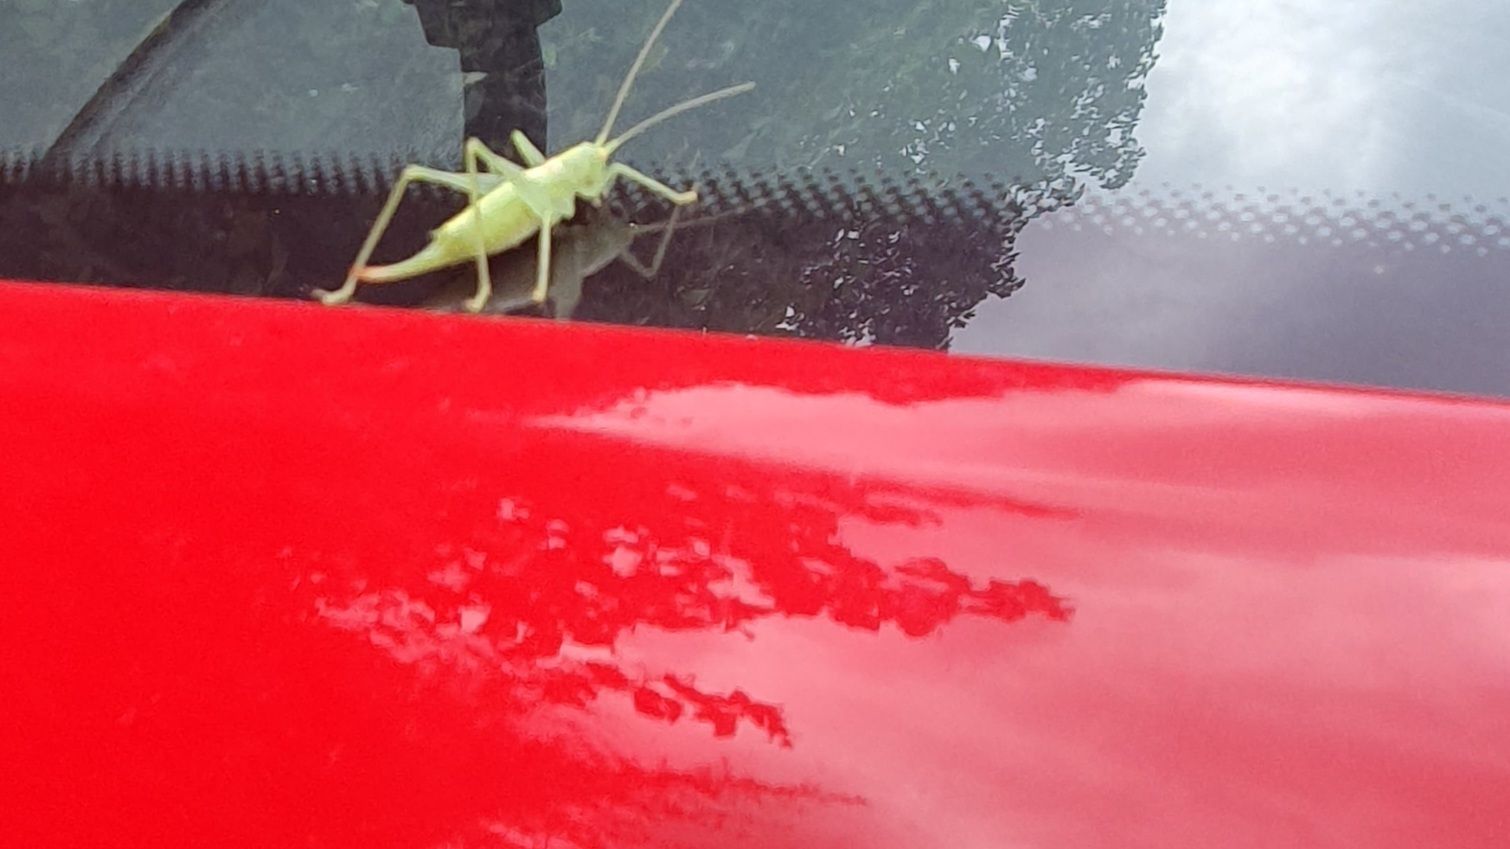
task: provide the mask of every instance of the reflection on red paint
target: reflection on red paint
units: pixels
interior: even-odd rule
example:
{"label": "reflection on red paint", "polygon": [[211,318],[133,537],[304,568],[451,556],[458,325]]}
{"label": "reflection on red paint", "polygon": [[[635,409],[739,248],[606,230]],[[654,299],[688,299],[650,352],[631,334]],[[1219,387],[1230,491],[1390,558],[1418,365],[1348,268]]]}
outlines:
{"label": "reflection on red paint", "polygon": [[0,285],[0,562],[5,563],[0,715],[0,828],[17,845],[752,847],[1498,846],[1510,792],[1501,718],[1510,713],[1510,503],[1510,408],[1489,403],[1205,381],[810,346],[155,295]]}
{"label": "reflection on red paint", "polygon": [[[441,545],[434,556],[418,562],[384,560],[372,554],[353,559],[352,567],[325,566],[312,590],[320,614],[339,629],[355,631],[404,662],[440,659],[499,669],[530,697],[584,708],[603,691],[627,692],[642,714],[674,723],[684,717],[709,724],[718,736],[730,736],[743,721],[786,746],[792,739],[781,709],[739,689],[710,694],[670,670],[624,671],[610,661],[620,636],[635,629],[740,631],[766,617],[821,617],[838,625],[872,631],[890,623],[912,637],[927,636],[961,614],[1012,623],[1032,614],[1066,622],[1069,605],[1034,580],[974,582],[935,557],[887,565],[856,554],[841,540],[840,521],[854,518],[907,528],[939,521],[926,497],[910,504],[887,498],[882,486],[847,481],[832,473],[781,469],[727,458],[707,463],[683,453],[566,433],[534,433],[525,455],[496,465],[494,473],[510,487],[505,496],[480,484],[450,507],[473,520],[453,533],[466,544]],[[572,659],[582,649],[600,649],[603,660]],[[584,499],[582,481],[603,481]]]}

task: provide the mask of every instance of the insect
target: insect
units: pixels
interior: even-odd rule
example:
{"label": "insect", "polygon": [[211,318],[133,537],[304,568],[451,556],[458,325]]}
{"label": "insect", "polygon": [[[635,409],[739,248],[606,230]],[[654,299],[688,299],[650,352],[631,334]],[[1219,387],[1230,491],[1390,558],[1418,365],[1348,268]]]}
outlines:
{"label": "insect", "polygon": [[[463,304],[469,312],[480,312],[492,292],[487,257],[514,248],[538,233],[537,279],[530,296],[532,303],[544,302],[550,282],[551,236],[556,224],[574,217],[578,197],[600,207],[616,179],[625,177],[679,207],[696,202],[696,192],[675,190],[629,166],[609,159],[621,145],[654,125],[675,115],[752,89],[755,84],[748,82],[711,92],[664,109],[610,140],[610,132],[631,86],[656,40],[683,0],[672,0],[648,37],[621,84],[601,130],[593,141],[581,142],[548,159],[518,129],[510,138],[525,166],[517,165],[491,150],[478,138],[467,139],[463,152],[465,171],[460,174],[411,164],[402,171],[340,289],[315,291],[314,295],[326,305],[342,304],[351,299],[359,282],[388,284],[475,259],[478,280],[475,293]],[[382,267],[366,265],[409,186],[413,182],[436,184],[469,195],[467,206],[430,233],[430,242],[412,257]]]}

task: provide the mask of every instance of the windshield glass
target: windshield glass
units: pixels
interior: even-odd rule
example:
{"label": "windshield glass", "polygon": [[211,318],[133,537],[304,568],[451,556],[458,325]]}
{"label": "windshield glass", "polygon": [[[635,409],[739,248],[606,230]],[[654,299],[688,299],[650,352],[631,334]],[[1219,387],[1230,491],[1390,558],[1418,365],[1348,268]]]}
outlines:
{"label": "windshield glass", "polygon": [[[618,135],[665,108],[745,81],[755,87],[664,119],[611,153],[668,189],[659,193],[623,175],[609,191],[564,168],[541,190],[576,203],[553,224],[547,291],[538,304],[539,244],[527,222],[498,222],[484,299],[474,256],[458,249],[448,267],[354,281],[353,302],[811,338],[1100,363],[1510,395],[1506,329],[1510,202],[1510,5],[1496,0],[1299,4],[1274,0],[863,0],[842,4],[685,0],[648,51],[611,131]],[[221,292],[317,302],[318,290],[340,290],[405,164],[462,174],[466,138],[527,167],[515,130],[548,158],[600,135],[621,83],[667,4],[619,0],[0,0],[0,148],[0,277]],[[413,255],[466,200],[464,177],[420,177],[365,265],[383,266]],[[484,173],[516,168],[478,158]]]}

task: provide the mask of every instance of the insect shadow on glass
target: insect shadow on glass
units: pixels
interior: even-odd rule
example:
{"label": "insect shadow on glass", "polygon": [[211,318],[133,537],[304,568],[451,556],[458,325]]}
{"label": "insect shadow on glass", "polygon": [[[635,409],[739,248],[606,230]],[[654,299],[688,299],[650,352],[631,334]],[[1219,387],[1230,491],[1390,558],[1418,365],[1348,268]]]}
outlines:
{"label": "insect shadow on glass", "polygon": [[[551,314],[558,320],[570,319],[582,297],[585,281],[617,260],[646,281],[656,276],[664,260],[673,231],[701,228],[730,219],[762,206],[754,204],[689,220],[677,220],[683,207],[673,207],[670,218],[660,223],[638,224],[621,219],[604,209],[595,209],[559,226],[554,238],[548,286]],[[539,305],[532,295],[538,271],[538,262],[528,254],[518,255],[518,261],[504,263],[492,270],[493,292],[481,311],[488,314],[506,314]],[[470,280],[457,276],[425,299],[419,306],[441,312],[465,311],[470,292]],[[639,238],[656,234],[660,236],[648,265],[633,254],[632,245]]]}
{"label": "insect shadow on glass", "polygon": [[[648,53],[682,0],[672,0],[630,67],[596,139],[575,145],[547,159],[518,129],[510,137],[526,167],[514,164],[472,137],[464,144],[464,170],[461,174],[411,164],[402,171],[340,289],[315,291],[315,296],[328,305],[346,303],[360,283],[391,283],[474,260],[477,272],[477,289],[464,305],[469,312],[480,312],[492,293],[487,256],[511,250],[538,233],[538,271],[531,301],[538,304],[546,299],[550,278],[552,228],[574,216],[578,197],[600,207],[616,179],[625,178],[680,207],[695,203],[698,194],[691,190],[679,192],[629,166],[609,160],[619,147],[655,124],[686,111],[747,91],[755,86],[748,82],[711,92],[674,105],[638,123],[613,140],[608,138],[623,102]],[[467,206],[430,233],[430,242],[411,258],[383,266],[366,265],[411,182],[436,184],[469,195]]]}

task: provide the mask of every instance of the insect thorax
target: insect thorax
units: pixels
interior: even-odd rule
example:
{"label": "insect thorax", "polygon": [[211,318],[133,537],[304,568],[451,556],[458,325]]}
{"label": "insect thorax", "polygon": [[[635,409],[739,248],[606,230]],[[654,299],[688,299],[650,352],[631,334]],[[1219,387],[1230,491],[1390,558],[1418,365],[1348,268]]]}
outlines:
{"label": "insect thorax", "polygon": [[549,182],[570,187],[573,192],[585,198],[599,198],[606,192],[608,180],[608,152],[606,147],[592,142],[582,142],[563,151],[538,167],[543,171],[549,169],[545,176]]}

